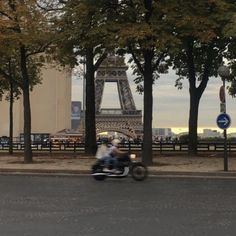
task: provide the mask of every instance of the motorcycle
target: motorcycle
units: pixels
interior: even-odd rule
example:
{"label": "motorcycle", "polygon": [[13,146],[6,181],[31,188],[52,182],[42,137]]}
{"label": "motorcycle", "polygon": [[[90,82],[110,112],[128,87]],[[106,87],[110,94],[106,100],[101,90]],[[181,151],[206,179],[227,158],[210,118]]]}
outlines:
{"label": "motorcycle", "polygon": [[130,174],[134,180],[138,181],[142,181],[147,178],[148,172],[147,167],[141,162],[135,161],[136,155],[134,154],[130,154],[132,155],[125,155],[124,157],[118,158],[118,168],[117,166],[118,173],[111,171],[109,172],[105,171],[105,169],[104,160],[100,159],[98,159],[94,165],[92,167],[92,176],[93,176],[95,180],[101,181],[111,177],[112,178],[122,178],[126,177]]}

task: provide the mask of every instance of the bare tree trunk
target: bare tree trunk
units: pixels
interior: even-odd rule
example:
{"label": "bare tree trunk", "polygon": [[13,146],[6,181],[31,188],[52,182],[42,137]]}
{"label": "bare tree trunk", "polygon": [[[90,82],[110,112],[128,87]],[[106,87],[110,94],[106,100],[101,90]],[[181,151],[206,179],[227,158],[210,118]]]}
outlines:
{"label": "bare tree trunk", "polygon": [[152,60],[153,56],[152,52],[148,51],[147,50],[144,54],[145,65],[144,68],[144,111],[143,118],[144,116],[143,133],[143,145],[142,156],[142,160],[146,165],[150,165],[153,163],[152,156],[153,155],[152,148],[152,134],[153,104],[153,99],[152,88],[153,84],[152,67]]}
{"label": "bare tree trunk", "polygon": [[199,102],[200,100],[195,91],[195,92],[190,93],[190,103],[189,122],[189,140],[188,151],[189,155],[196,155],[197,153],[197,148],[198,138],[197,134],[198,122],[198,118]]}
{"label": "bare tree trunk", "polygon": [[193,44],[194,44],[193,40],[189,40],[187,43],[187,60],[189,76],[189,83],[190,103],[189,124],[189,140],[188,151],[189,155],[197,155],[197,148],[198,138],[197,134],[198,122],[198,118],[199,106],[201,97],[207,86],[207,85],[209,78],[209,73],[212,66],[213,52],[213,44],[210,44],[206,52],[206,60],[204,64],[203,74],[202,79],[199,86],[197,88],[196,85],[196,73],[194,63],[193,48]]}
{"label": "bare tree trunk", "polygon": [[24,118],[24,162],[27,163],[31,163],[33,160],[33,156],[31,146],[31,115],[30,100],[29,83],[29,79],[27,65],[27,60],[26,51],[24,46],[21,46],[20,50],[21,56],[21,71],[23,80],[23,84],[22,88],[23,92],[23,98]]}
{"label": "bare tree trunk", "polygon": [[95,154],[97,149],[96,138],[96,130],[95,109],[95,81],[94,74],[95,70],[94,69],[94,59],[93,48],[88,48],[86,54],[86,102],[85,123],[85,150],[86,154],[90,154],[94,155]]}
{"label": "bare tree trunk", "polygon": [[9,103],[10,101],[9,110],[9,154],[12,155],[13,153],[13,105],[14,101],[13,94],[13,82],[11,78],[10,81],[10,99]]}

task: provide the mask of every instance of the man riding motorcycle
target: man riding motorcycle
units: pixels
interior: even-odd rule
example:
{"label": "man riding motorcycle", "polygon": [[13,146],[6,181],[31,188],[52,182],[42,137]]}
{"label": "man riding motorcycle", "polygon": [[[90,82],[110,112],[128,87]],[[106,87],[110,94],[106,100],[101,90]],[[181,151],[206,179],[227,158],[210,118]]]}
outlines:
{"label": "man riding motorcycle", "polygon": [[[118,144],[121,142],[117,139],[113,139],[111,143],[111,146],[108,146],[108,143],[102,145],[98,151],[98,152],[102,152],[100,151],[103,150],[103,155],[100,159],[104,161],[105,168],[103,170],[104,172],[121,173],[121,171],[117,169],[118,167],[119,162],[118,159],[123,157],[123,156],[127,153],[120,150],[119,151]],[[103,145],[106,145],[107,149],[106,152]]]}

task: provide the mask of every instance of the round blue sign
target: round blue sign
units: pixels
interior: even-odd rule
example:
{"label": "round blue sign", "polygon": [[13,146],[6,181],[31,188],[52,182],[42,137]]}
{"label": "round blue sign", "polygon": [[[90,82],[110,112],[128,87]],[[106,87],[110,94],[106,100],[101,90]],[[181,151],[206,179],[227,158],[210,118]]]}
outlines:
{"label": "round blue sign", "polygon": [[231,123],[231,119],[229,115],[225,113],[221,113],[220,116],[219,114],[216,120],[218,127],[222,129],[226,129],[230,127]]}

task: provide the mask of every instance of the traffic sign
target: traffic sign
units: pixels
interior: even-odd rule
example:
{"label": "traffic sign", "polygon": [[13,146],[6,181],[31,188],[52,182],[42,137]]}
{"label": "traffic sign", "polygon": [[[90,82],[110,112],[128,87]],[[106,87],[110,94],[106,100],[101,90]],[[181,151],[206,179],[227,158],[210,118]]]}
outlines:
{"label": "traffic sign", "polygon": [[231,121],[231,119],[229,115],[225,113],[221,113],[220,116],[219,114],[216,120],[218,127],[222,129],[226,129],[230,127]]}

